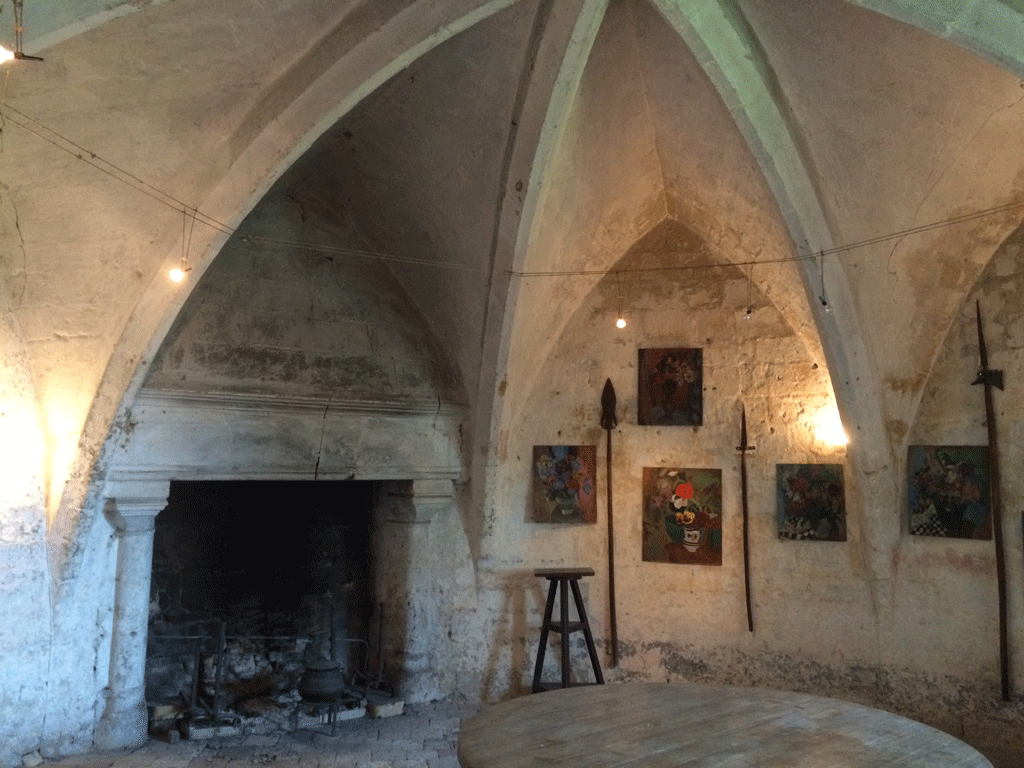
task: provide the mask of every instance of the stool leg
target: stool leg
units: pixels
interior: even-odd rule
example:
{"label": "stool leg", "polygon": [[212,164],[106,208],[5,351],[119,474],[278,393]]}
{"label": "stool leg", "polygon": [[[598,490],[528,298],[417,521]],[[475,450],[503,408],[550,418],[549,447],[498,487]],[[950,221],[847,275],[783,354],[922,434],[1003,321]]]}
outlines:
{"label": "stool leg", "polygon": [[599,684],[603,684],[604,681],[594,641],[590,627],[580,589],[577,580],[573,580],[571,584],[579,618],[582,624],[585,638],[596,681]]}
{"label": "stool leg", "polygon": [[533,682],[533,693],[541,691],[541,681],[544,659],[548,641],[548,637],[556,591],[557,586],[555,580],[549,580],[549,589],[542,626]]}
{"label": "stool leg", "polygon": [[569,687],[570,679],[570,653],[568,611],[568,579],[560,579],[560,608],[561,630],[561,654],[562,688]]}

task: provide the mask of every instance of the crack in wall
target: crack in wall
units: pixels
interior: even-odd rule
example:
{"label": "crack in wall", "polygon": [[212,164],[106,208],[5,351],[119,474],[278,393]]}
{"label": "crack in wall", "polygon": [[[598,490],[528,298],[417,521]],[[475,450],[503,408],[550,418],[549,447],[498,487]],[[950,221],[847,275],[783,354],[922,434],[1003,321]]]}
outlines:
{"label": "crack in wall", "polygon": [[[9,220],[16,244],[15,250],[19,251],[21,256],[21,269],[16,271],[11,264],[10,279],[13,307],[20,307],[23,302],[27,284],[27,256],[24,237],[20,225],[20,218],[17,207],[7,185],[0,183],[0,189],[3,193],[3,219],[5,224]],[[13,284],[15,277],[20,277],[20,288],[16,289]]]}

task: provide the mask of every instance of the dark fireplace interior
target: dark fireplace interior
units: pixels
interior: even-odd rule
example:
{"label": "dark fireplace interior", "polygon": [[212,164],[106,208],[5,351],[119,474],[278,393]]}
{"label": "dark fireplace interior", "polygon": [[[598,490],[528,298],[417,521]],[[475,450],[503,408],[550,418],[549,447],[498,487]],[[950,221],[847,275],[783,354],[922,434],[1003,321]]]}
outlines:
{"label": "dark fireplace interior", "polygon": [[201,718],[237,723],[250,717],[276,720],[279,727],[299,704],[299,682],[308,666],[330,660],[337,661],[347,684],[357,687],[371,677],[377,656],[369,525],[378,483],[353,481],[324,482],[172,481],[168,506],[156,519],[146,673],[146,694],[155,728],[170,721]]}

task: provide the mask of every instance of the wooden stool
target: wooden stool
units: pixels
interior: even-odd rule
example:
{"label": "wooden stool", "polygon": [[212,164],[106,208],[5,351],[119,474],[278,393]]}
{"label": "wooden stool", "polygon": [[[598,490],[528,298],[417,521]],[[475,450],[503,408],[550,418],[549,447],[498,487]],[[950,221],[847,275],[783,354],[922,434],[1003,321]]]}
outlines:
{"label": "wooden stool", "polygon": [[[604,684],[604,680],[578,582],[579,578],[596,574],[591,567],[579,568],[541,568],[534,571],[535,576],[548,579],[550,584],[542,627],[533,683],[533,693],[558,688],[567,688],[573,685]],[[596,683],[570,683],[569,634],[577,631],[583,631],[596,679]],[[561,639],[561,683],[541,682],[544,659],[550,630],[559,632]],[[571,623],[568,618],[568,590],[571,586],[579,620]],[[560,586],[560,621],[553,621],[552,616],[555,597]]]}

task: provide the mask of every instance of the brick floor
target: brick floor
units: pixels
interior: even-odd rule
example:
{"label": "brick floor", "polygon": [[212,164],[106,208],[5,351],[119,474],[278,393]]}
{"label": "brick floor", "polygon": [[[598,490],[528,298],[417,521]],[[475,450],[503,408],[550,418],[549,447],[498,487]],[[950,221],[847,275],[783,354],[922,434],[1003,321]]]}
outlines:
{"label": "brick floor", "polygon": [[459,768],[456,756],[456,741],[461,721],[478,712],[478,705],[443,703],[406,706],[404,715],[376,720],[360,719],[341,721],[336,725],[336,735],[332,736],[330,726],[290,733],[253,734],[236,737],[171,743],[154,740],[133,751],[97,753],[47,761],[41,766],[66,766],[70,768],[239,768],[262,765],[278,768]]}
{"label": "brick floor", "polygon": [[[130,752],[96,753],[43,762],[43,766],[66,766],[72,768],[248,768],[254,765],[264,765],[273,768],[459,768],[456,756],[456,741],[461,722],[479,711],[479,705],[435,703],[427,705],[407,705],[405,715],[380,720],[360,719],[339,722],[333,737],[328,726],[288,733],[256,734],[202,741],[179,741],[173,744],[152,740],[142,747]],[[1024,751],[1003,746],[975,745],[997,768],[1024,768]]]}

